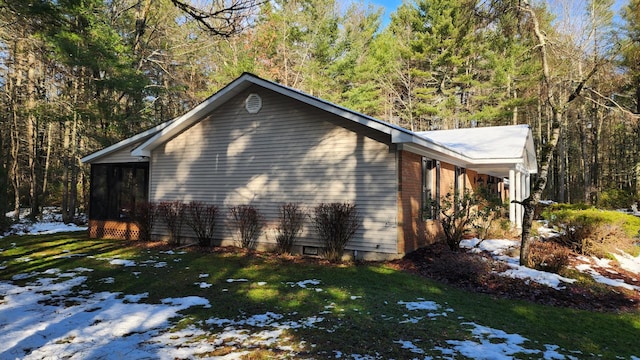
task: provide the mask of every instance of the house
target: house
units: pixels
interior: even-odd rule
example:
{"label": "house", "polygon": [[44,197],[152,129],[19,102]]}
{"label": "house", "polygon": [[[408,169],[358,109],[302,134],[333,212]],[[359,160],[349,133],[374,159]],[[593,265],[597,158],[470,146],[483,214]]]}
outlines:
{"label": "house", "polygon": [[[346,248],[346,253],[367,259],[383,259],[396,258],[436,240],[440,226],[424,210],[431,199],[437,199],[453,189],[472,189],[487,183],[506,200],[520,200],[528,196],[530,175],[538,171],[531,131],[527,125],[421,132],[414,132],[347,109],[279,84],[245,73],[218,92],[185,114],[85,157],[81,161],[91,165],[91,183],[89,232],[91,237],[136,238],[138,229],[128,216],[136,202],[199,201],[218,205],[221,211],[239,205],[252,205],[262,213],[267,223],[258,240],[258,246],[263,249],[275,245],[274,229],[279,205],[295,201],[310,210],[319,203],[348,202],[355,204],[361,217],[361,227]],[[298,243],[300,252],[313,253],[321,246],[309,221]],[[217,226],[216,244],[233,244],[234,234],[230,226]],[[509,211],[514,226],[520,226],[521,206],[513,203]],[[154,235],[160,238],[167,234],[161,223],[154,227]]]}

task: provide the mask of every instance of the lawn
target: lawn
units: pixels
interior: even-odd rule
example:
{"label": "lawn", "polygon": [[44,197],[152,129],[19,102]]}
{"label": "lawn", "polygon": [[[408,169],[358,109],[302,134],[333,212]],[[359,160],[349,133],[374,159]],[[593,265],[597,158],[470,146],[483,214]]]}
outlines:
{"label": "lawn", "polygon": [[174,249],[135,246],[127,242],[88,239],[83,231],[35,236],[10,236],[0,239],[0,339],[3,344],[0,359],[19,358],[201,358],[342,358],[346,359],[465,358],[537,358],[560,359],[605,358],[640,359],[637,340],[640,329],[640,313],[613,313],[589,312],[494,298],[481,294],[461,291],[381,264],[331,265],[295,258],[283,258],[268,254],[248,254],[231,251],[202,251],[196,248]]}

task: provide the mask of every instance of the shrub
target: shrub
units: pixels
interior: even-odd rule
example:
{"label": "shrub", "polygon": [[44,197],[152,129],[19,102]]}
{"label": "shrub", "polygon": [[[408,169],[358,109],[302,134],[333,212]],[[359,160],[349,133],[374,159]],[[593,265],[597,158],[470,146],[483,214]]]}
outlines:
{"label": "shrub", "polygon": [[198,201],[193,201],[186,205],[188,214],[185,220],[188,226],[193,230],[196,235],[199,245],[205,247],[211,245],[215,229],[215,227],[219,211],[218,207],[214,205],[208,205]]}
{"label": "shrub", "polygon": [[598,207],[608,209],[614,209],[629,208],[632,204],[636,196],[634,192],[614,188],[605,190],[599,193],[597,203]]}
{"label": "shrub", "polygon": [[554,205],[543,213],[549,224],[559,230],[560,235],[553,240],[579,253],[587,255],[602,256],[618,250],[631,250],[634,246],[635,238],[640,228],[640,218],[620,212],[599,210],[591,207],[581,210],[576,210],[570,207]]}
{"label": "shrub", "polygon": [[185,217],[186,204],[185,204],[177,200],[172,202],[167,201],[158,203],[158,211],[159,215],[164,221],[169,233],[169,243],[177,246],[181,245],[181,232]]}
{"label": "shrub", "polygon": [[510,223],[507,221],[508,227],[504,228],[504,222],[500,223],[498,227],[494,226],[494,221],[503,219],[506,208],[499,195],[493,192],[486,186],[480,186],[474,196],[472,206],[477,206],[477,208],[471,210],[476,212],[475,220],[473,226],[476,230],[477,236],[481,241],[487,238],[498,230],[505,230],[500,233],[510,230]]}
{"label": "shrub", "polygon": [[462,197],[457,193],[452,194],[451,192],[442,198],[442,204],[440,210],[440,215],[439,219],[442,225],[445,237],[446,243],[452,251],[458,251],[460,243],[464,236],[471,231],[474,223],[478,216],[477,210],[478,198],[469,191],[465,191]]}
{"label": "shrub", "polygon": [[433,257],[430,271],[435,278],[452,283],[463,284],[467,284],[475,287],[484,284],[490,274],[494,271],[503,270],[498,267],[502,265],[492,259],[481,256],[477,254],[460,252],[451,252],[450,250],[442,252],[438,257]]}
{"label": "shrub", "polygon": [[565,219],[559,226],[562,230],[558,237],[554,238],[555,241],[581,254],[585,254],[587,240],[591,237],[598,225],[599,221],[598,219],[582,214],[580,215]]}
{"label": "shrub", "polygon": [[324,246],[324,257],[329,260],[336,262],[341,260],[344,249],[349,240],[351,239],[360,226],[360,219],[355,205],[347,203],[323,203],[315,207],[313,222],[322,242]]}
{"label": "shrub", "polygon": [[150,202],[137,202],[132,215],[132,219],[139,229],[139,239],[143,241],[151,241],[151,235],[153,226],[156,219],[158,215],[158,207],[156,203]]}
{"label": "shrub", "polygon": [[569,258],[570,250],[563,246],[553,242],[547,241],[535,241],[531,243],[530,252],[530,259],[535,269],[548,272],[557,273],[569,264]]}
{"label": "shrub", "polygon": [[255,248],[256,242],[262,228],[263,224],[262,216],[256,208],[250,205],[241,205],[230,208],[230,212],[235,226],[238,232],[238,245],[242,248],[251,249]]}
{"label": "shrub", "polygon": [[301,210],[298,204],[292,203],[288,203],[280,206],[279,213],[279,223],[277,227],[277,233],[276,237],[277,245],[277,251],[282,254],[286,254],[290,253],[297,237],[300,233],[304,224],[305,212]]}

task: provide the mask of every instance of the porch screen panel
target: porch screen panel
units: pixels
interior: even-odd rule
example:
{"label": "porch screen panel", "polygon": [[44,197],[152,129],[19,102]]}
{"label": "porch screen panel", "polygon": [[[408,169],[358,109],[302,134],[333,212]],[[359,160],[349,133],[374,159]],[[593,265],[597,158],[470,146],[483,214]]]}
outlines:
{"label": "porch screen panel", "polygon": [[96,164],[92,165],[92,185],[90,211],[90,218],[98,220],[107,220],[130,221],[132,213],[137,203],[147,201],[148,187],[148,163],[129,163],[125,164]]}

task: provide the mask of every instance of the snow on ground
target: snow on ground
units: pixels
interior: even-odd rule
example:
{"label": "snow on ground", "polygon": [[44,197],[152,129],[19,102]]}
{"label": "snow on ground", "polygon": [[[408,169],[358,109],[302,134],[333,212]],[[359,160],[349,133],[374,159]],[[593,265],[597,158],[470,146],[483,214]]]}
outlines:
{"label": "snow on ground", "polygon": [[[286,329],[313,328],[335,333],[337,325],[326,327],[323,316],[336,308],[334,303],[325,306],[325,310],[314,316],[302,317],[295,313],[284,314],[269,312],[234,319],[214,318],[176,330],[172,319],[179,315],[179,311],[196,306],[211,307],[207,299],[195,296],[163,299],[160,304],[140,304],[149,294],[127,294],[112,292],[71,291],[73,288],[82,287],[92,269],[78,268],[64,273],[56,268],[16,275],[13,280],[28,281],[20,287],[12,282],[0,281],[0,292],[5,296],[0,302],[0,335],[3,345],[0,349],[0,359],[32,359],[55,358],[81,359],[92,358],[147,358],[160,359],[193,358],[201,354],[209,354],[223,346],[233,351],[218,359],[233,359],[248,354],[247,348],[268,347],[295,357],[296,351],[314,346],[303,341],[295,345],[286,335]],[[426,354],[441,353],[441,358],[450,359],[465,356],[477,359],[509,359],[515,354],[526,354],[534,358],[547,359],[577,359],[581,354],[550,344],[544,345],[545,351],[528,347],[529,340],[518,334],[513,334],[460,319],[462,328],[469,330],[470,339],[466,340],[448,340],[445,345],[427,349],[420,339],[391,339],[395,343],[422,358]],[[517,266],[517,259],[508,255],[518,243],[510,240],[474,240],[463,241],[462,246],[473,250],[490,252],[494,257],[506,262],[512,268],[504,275],[525,278],[557,288],[573,280]],[[380,320],[402,323],[422,323],[455,313],[455,309],[448,308],[427,299],[420,298],[397,302],[396,306],[407,311],[401,318],[385,317]],[[53,223],[34,224],[25,234],[62,231],[72,228]],[[322,293],[321,280],[310,279],[286,283],[290,286]],[[640,260],[623,253],[615,256],[626,270],[637,273],[640,268]],[[381,356],[347,354],[335,349],[335,358],[363,359],[375,359]],[[613,280],[600,275],[590,266],[583,268],[598,281],[609,283]],[[135,266],[135,263],[115,258],[103,258],[111,264],[126,267]],[[140,264],[150,269],[160,266],[168,266],[166,262],[152,262]],[[590,259],[594,266],[606,267],[607,263]],[[207,282],[201,281],[194,284],[202,289],[211,285]],[[250,280],[229,278],[226,283],[245,282]],[[358,301],[362,296],[352,295],[351,300]],[[200,274],[199,279],[206,279],[209,274]],[[267,282],[258,282],[259,287]]]}
{"label": "snow on ground", "polygon": [[640,256],[634,257],[624,252],[621,251],[617,254],[613,254],[613,255],[623,269],[636,274],[640,274]]}
{"label": "snow on ground", "polygon": [[[298,350],[314,346],[303,341],[296,344],[285,334],[289,329],[314,328],[333,333],[338,325],[326,326],[322,315],[301,317],[296,313],[283,314],[270,311],[234,319],[211,318],[175,331],[171,319],[179,315],[179,311],[196,306],[211,307],[207,299],[195,296],[163,299],[160,304],[140,304],[149,294],[126,294],[110,292],[72,291],[88,279],[85,275],[90,269],[79,268],[64,273],[55,268],[16,277],[29,282],[22,287],[8,282],[0,282],[0,290],[5,296],[0,305],[0,337],[3,341],[0,359],[34,359],[57,358],[79,359],[96,358],[159,359],[196,358],[201,354],[213,353],[223,347],[232,351],[226,358],[237,358],[249,352],[245,349],[264,347],[295,357]],[[537,358],[552,359],[573,358],[570,351],[560,349],[554,345],[547,345],[548,351],[528,348],[528,340],[522,336],[472,323],[461,322],[461,326],[468,328],[472,340],[448,340],[448,347],[424,348],[418,340],[393,339],[392,341],[415,354],[441,353],[444,358],[454,359],[458,355],[490,359],[506,359],[516,353],[529,354]],[[455,313],[454,309],[446,309],[444,313],[432,313],[442,308],[437,302],[420,299],[397,302],[398,306],[410,312],[416,323],[448,313]],[[383,358],[336,352],[336,358],[361,358],[376,359]],[[404,323],[403,319],[387,318],[382,320]],[[319,285],[320,281],[313,279],[312,284]]]}
{"label": "snow on ground", "polygon": [[[32,222],[26,219],[27,213],[24,212],[20,214],[20,221],[17,223],[12,225],[7,235],[11,234],[22,235],[53,234],[58,232],[79,231],[83,231],[87,230],[87,227],[75,225],[76,224],[65,224],[61,221],[63,217],[50,208],[43,208],[42,221],[36,222]],[[6,217],[15,217],[15,212],[13,211],[5,214]],[[0,238],[2,238],[3,234],[0,234]]]}
{"label": "snow on ground", "polygon": [[[520,279],[525,279],[558,289],[564,288],[564,284],[571,283],[575,283],[575,279],[563,277],[557,274],[536,270],[519,265],[519,260],[515,257],[507,255],[520,246],[517,240],[487,240],[481,241],[477,239],[463,240],[460,245],[463,248],[469,249],[476,252],[485,251],[491,254],[494,259],[503,261],[511,268],[506,271],[499,274]],[[640,287],[625,283],[621,280],[609,278],[592,268],[595,266],[604,269],[611,273],[616,273],[611,269],[610,260],[594,258],[578,257],[583,263],[576,266],[575,268],[580,271],[590,275],[597,282],[608,285],[621,287],[633,290],[640,291]],[[633,257],[623,252],[614,255],[614,256],[623,269],[636,274],[640,274],[640,256]]]}

